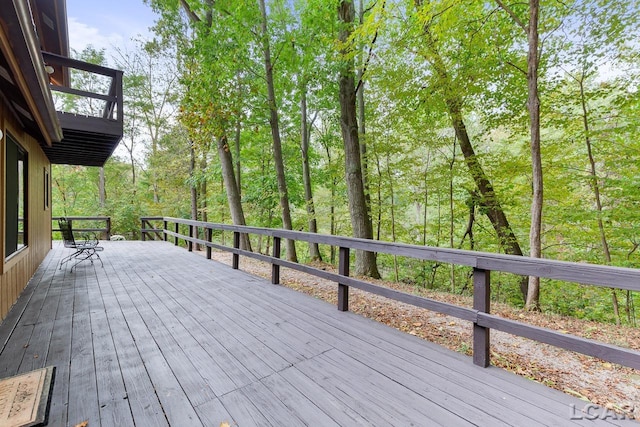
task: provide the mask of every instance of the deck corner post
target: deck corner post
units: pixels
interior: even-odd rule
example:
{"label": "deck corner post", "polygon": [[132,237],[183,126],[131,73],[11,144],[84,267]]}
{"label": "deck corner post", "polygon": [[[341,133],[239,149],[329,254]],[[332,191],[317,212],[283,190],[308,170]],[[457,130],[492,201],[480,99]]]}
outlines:
{"label": "deck corner post", "polygon": [[179,245],[179,240],[177,235],[179,232],[179,224],[177,221],[175,224],[175,230],[176,236],[174,238],[174,245],[177,246]]}
{"label": "deck corner post", "polygon": [[[234,249],[239,249],[240,247],[240,234],[238,231],[234,231],[233,238],[233,245]],[[235,269],[239,269],[239,254],[237,253],[233,253],[232,260],[232,268]]]}
{"label": "deck corner post", "polygon": [[193,251],[193,242],[191,239],[193,239],[194,235],[194,226],[190,224],[189,227],[189,236],[190,240],[189,240],[187,244],[188,248],[188,251],[191,252]]}
{"label": "deck corner post", "polygon": [[[212,229],[208,227],[206,229],[206,239],[208,243],[211,243],[212,241]],[[212,249],[210,245],[207,245],[206,248],[206,257],[207,259],[211,259],[212,251]]]}
{"label": "deck corner post", "polygon": [[[473,275],[473,308],[483,313],[490,313],[490,271],[478,268],[474,268]],[[490,365],[490,329],[474,323],[473,328],[473,363],[478,366],[487,367]]]}
{"label": "deck corner post", "polygon": [[[281,238],[274,235],[273,240],[273,258],[281,258]],[[280,265],[276,264],[277,263],[272,263],[272,277],[271,284],[280,284]]]}
{"label": "deck corner post", "polygon": [[110,241],[111,237],[111,217],[107,217],[106,220],[106,229],[105,236],[106,240]]}
{"label": "deck corner post", "polygon": [[167,241],[168,239],[168,235],[166,232],[168,228],[168,221],[164,220],[163,221],[163,237],[164,241]]}
{"label": "deck corner post", "polygon": [[141,239],[142,241],[146,241],[146,232],[144,231],[145,227],[145,219],[141,219]]}
{"label": "deck corner post", "polygon": [[[349,311],[349,286],[338,282],[338,311]],[[339,274],[348,278],[349,274],[349,247],[339,247]]]}
{"label": "deck corner post", "polygon": [[[280,265],[275,263],[271,263],[271,283],[274,285],[280,285]],[[282,243],[282,238],[275,236],[273,236],[273,257],[279,259],[281,251]]]}

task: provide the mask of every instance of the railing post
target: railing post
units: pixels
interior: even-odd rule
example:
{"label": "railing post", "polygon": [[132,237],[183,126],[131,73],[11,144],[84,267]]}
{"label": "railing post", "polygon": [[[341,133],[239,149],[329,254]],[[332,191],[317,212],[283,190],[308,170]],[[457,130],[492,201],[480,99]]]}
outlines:
{"label": "railing post", "polygon": [[[476,268],[474,268],[473,275],[473,308],[484,313],[490,313],[490,271]],[[488,367],[490,364],[490,329],[474,324],[473,327],[473,364],[483,367]]]}
{"label": "railing post", "polygon": [[[189,225],[189,236],[191,240],[194,236],[194,227],[193,225]],[[193,242],[190,240],[189,240],[187,245],[188,247],[188,251],[191,252],[192,252],[193,248]]]}
{"label": "railing post", "polygon": [[[281,254],[281,238],[274,236],[273,245],[273,258],[280,258]],[[280,265],[272,263],[272,281],[271,279],[272,284],[280,284]]]}
{"label": "railing post", "polygon": [[[179,224],[177,221],[175,224],[175,233],[178,234],[179,232]],[[174,241],[174,245],[177,246],[178,246],[179,242],[179,240],[177,236],[175,236]]]}
{"label": "railing post", "polygon": [[[349,307],[349,286],[339,283],[338,286],[338,311],[348,311]],[[339,274],[348,278],[349,274],[349,248],[344,247],[340,247],[339,252]]]}
{"label": "railing post", "polygon": [[141,219],[141,239],[142,241],[146,241],[146,232],[144,231],[145,227],[145,220],[143,219]]}
{"label": "railing post", "polygon": [[106,240],[110,240],[111,234],[111,217],[107,217],[106,220]]}
{"label": "railing post", "polygon": [[168,221],[164,220],[163,223],[163,237],[164,241],[167,241],[168,237],[168,234],[166,232],[168,224]]}
{"label": "railing post", "polygon": [[[207,242],[210,243],[212,242],[212,229],[207,227],[205,230],[206,238]],[[207,245],[206,248],[206,257],[207,259],[211,259],[212,251],[212,247]]]}
{"label": "railing post", "polygon": [[[236,250],[240,248],[240,234],[238,231],[234,231],[233,246]],[[235,253],[234,253],[232,257],[232,268],[234,269],[238,269],[239,267],[239,254]]]}

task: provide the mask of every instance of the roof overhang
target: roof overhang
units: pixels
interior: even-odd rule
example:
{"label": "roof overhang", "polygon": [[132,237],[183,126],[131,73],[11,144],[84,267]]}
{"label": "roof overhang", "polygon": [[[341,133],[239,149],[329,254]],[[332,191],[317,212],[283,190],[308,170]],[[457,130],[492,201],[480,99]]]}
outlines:
{"label": "roof overhang", "polygon": [[[116,70],[69,58],[66,10],[65,0],[7,0],[0,9],[0,99],[6,103],[21,127],[36,138],[52,163],[94,166],[102,166],[112,154],[123,136],[122,71]],[[72,87],[73,74],[70,70],[88,73],[104,80],[103,94]],[[66,98],[92,100],[87,104],[100,105],[98,111],[56,111],[56,104],[63,110]],[[52,96],[52,91],[57,93],[56,98]]]}
{"label": "roof overhang", "polygon": [[[6,70],[0,70],[1,89],[8,88],[2,91],[12,98],[6,100],[10,107],[21,119],[23,127],[31,133],[36,132],[42,139],[44,144],[50,147],[53,143],[61,141],[63,137],[62,129],[59,123],[49,87],[49,76],[46,71],[30,8],[28,2],[24,0],[9,0],[0,9],[0,46],[4,59],[0,64]],[[12,96],[15,91],[21,95],[17,99]]]}

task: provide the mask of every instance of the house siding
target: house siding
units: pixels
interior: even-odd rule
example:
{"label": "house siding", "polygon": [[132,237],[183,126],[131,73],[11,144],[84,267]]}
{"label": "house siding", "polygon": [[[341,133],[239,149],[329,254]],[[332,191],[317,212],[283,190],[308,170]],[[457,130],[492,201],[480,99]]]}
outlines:
{"label": "house siding", "polygon": [[[12,305],[14,304],[32,276],[51,248],[51,201],[49,197],[49,207],[45,206],[45,190],[50,194],[51,176],[51,167],[49,161],[40,147],[37,140],[23,131],[11,113],[5,102],[0,100],[0,126],[3,136],[0,140],[0,204],[0,320],[4,319]],[[28,153],[28,180],[27,189],[28,204],[27,208],[28,218],[28,243],[27,247],[15,254],[7,260],[5,245],[5,216],[6,212],[5,199],[5,169],[6,136],[8,132]],[[45,189],[45,170],[49,173],[49,188]]]}

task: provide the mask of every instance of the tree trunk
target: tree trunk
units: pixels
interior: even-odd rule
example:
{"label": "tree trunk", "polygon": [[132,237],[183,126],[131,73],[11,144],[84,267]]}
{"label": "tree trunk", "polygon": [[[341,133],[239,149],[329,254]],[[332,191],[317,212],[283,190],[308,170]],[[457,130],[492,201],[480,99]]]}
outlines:
{"label": "tree trunk", "polygon": [[[232,156],[225,136],[217,139],[217,148],[222,170],[223,181],[226,193],[232,221],[234,225],[246,225],[240,194],[235,179]],[[244,250],[251,251],[251,245],[247,234],[241,234],[240,248]]]}
{"label": "tree trunk", "polygon": [[376,231],[375,235],[377,240],[381,240],[382,216],[382,184],[383,180],[382,175],[380,160],[378,155],[376,152],[375,157],[377,169],[377,184],[376,188],[377,192],[377,212]]}
{"label": "tree trunk", "polygon": [[[454,248],[455,219],[454,216],[454,169],[456,157],[456,143],[455,138],[452,147],[452,157],[449,163],[449,220],[450,218],[449,227],[449,240],[450,248]],[[450,278],[451,292],[455,293],[455,265],[450,263]]]}
{"label": "tree trunk", "polygon": [[240,152],[241,132],[241,122],[238,118],[236,122],[235,137],[235,179],[238,192],[241,197],[242,194],[241,168]]}
{"label": "tree trunk", "polygon": [[[541,239],[543,196],[543,181],[540,142],[540,102],[538,92],[538,69],[539,61],[538,42],[539,36],[538,32],[539,0],[529,0],[528,44],[528,68],[527,72],[528,90],[528,105],[530,120],[530,129],[531,137],[530,142],[532,166],[532,180],[533,192],[531,209],[530,242],[530,257],[541,258]],[[539,277],[530,276],[526,301],[526,309],[531,310],[539,310],[539,303],[540,281]]]}
{"label": "tree trunk", "polygon": [[[426,247],[427,239],[427,235],[428,203],[429,199],[428,182],[428,175],[430,163],[430,151],[427,152],[427,157],[423,174],[424,192],[424,206],[422,220],[422,245]],[[427,261],[422,261],[422,267],[423,287],[426,287],[427,283]]]}
{"label": "tree trunk", "polygon": [[[207,210],[208,208],[207,195],[208,190],[207,185],[207,180],[203,178],[200,188],[200,195],[201,201],[200,199],[201,220],[207,223],[208,219]],[[205,153],[202,158],[200,167],[202,172],[205,173],[207,168],[207,154]]]}
{"label": "tree trunk", "polygon": [[[220,223],[224,223],[225,221],[225,217],[226,209],[222,203],[220,204],[219,205],[219,213]],[[225,245],[225,232],[221,230],[220,233],[220,240],[222,245]],[[225,191],[225,182],[224,175],[222,175],[220,185],[221,183],[221,191]],[[231,203],[228,203],[228,206],[231,206]],[[222,164],[222,160],[221,158],[221,162]]]}
{"label": "tree trunk", "polygon": [[[349,58],[349,48],[342,48],[341,54],[344,56],[341,61],[339,81],[339,93],[341,113],[341,129],[345,152],[345,170],[350,214],[354,237],[369,239],[373,237],[371,218],[367,210],[362,173],[362,165],[360,155],[360,147],[356,114],[356,105],[354,67],[354,60]],[[338,10],[339,19],[342,24],[340,32],[340,42],[346,43],[351,33],[354,20],[354,8],[352,0],[341,0]],[[379,278],[375,253],[358,250],[356,256],[355,274]]]}
{"label": "tree trunk", "polygon": [[[366,119],[365,108],[364,90],[365,84],[363,79],[364,75],[364,70],[362,66],[358,67],[356,82],[359,82],[358,90],[356,94],[357,100],[358,121],[359,129],[359,133],[360,153],[362,165],[362,175],[365,197],[365,201],[367,208],[368,216],[372,218],[371,198],[370,194],[369,179],[368,164],[367,147],[365,117]],[[359,0],[358,14],[359,16],[359,23],[362,25],[364,21],[364,9],[363,0]]]}
{"label": "tree trunk", "polygon": [[[391,165],[390,156],[387,152],[386,160],[387,172],[387,177],[389,181],[390,201],[391,228],[392,236],[392,242],[396,242],[395,215],[395,197],[394,188],[393,175],[391,171]],[[399,271],[398,264],[397,255],[394,254],[394,277],[396,282],[400,281],[399,280]]]}
{"label": "tree trunk", "polygon": [[192,141],[190,144],[190,155],[189,174],[192,181],[190,186],[191,202],[191,220],[198,220],[197,215],[198,209],[197,202],[198,204],[197,185],[193,181],[195,173],[195,149]]}
{"label": "tree trunk", "polygon": [[[593,154],[591,141],[587,107],[584,89],[584,73],[579,80],[577,79],[580,90],[580,97],[583,114],[583,125],[590,169],[591,184],[593,189],[597,213],[597,221],[605,262],[607,265],[611,265],[611,258],[610,251],[604,227],[604,223],[602,217],[602,204],[600,194],[600,188],[597,174],[596,163]],[[612,305],[617,326],[619,326],[621,322],[618,299],[615,289],[611,289],[612,294]]]}
{"label": "tree trunk", "polygon": [[[493,187],[477,158],[463,119],[462,109],[463,101],[461,96],[457,93],[449,76],[444,62],[437,49],[432,35],[429,28],[425,25],[423,31],[427,39],[426,45],[431,57],[427,59],[431,62],[438,79],[439,85],[444,94],[445,102],[452,125],[467,166],[481,196],[481,202],[485,209],[486,214],[496,233],[506,254],[523,256],[522,250],[503,210]],[[527,278],[523,277],[520,282],[520,289],[524,300],[526,301],[528,290]],[[422,0],[416,0],[417,9],[422,5]]]}
{"label": "tree trunk", "polygon": [[[242,123],[240,118],[240,114],[239,112],[236,120],[235,135],[235,150],[234,157],[235,155],[236,182],[238,191],[241,197],[242,193],[241,168],[240,149],[241,137]],[[238,83],[238,98],[242,98],[242,88],[240,72],[237,73]]]}
{"label": "tree trunk", "polygon": [[[313,233],[317,233],[317,223],[313,197],[310,173],[308,151],[309,153],[309,136],[307,116],[306,85],[302,85],[301,94],[301,149],[303,172],[303,181],[308,219],[308,224],[309,232]],[[311,259],[317,261],[321,261],[322,259],[319,249],[319,245],[314,242],[309,242],[309,254]]]}
{"label": "tree trunk", "polygon": [[[202,179],[199,186],[199,204],[200,220],[207,223],[207,179]],[[205,152],[202,156],[200,163],[200,171],[204,174],[207,168],[207,153]],[[198,251],[202,250],[201,244],[197,243],[195,245],[195,250]],[[195,235],[199,238],[204,238],[204,236]]]}
{"label": "tree trunk", "polygon": [[[336,235],[336,217],[335,212],[337,179],[333,175],[333,171],[331,174],[331,184],[330,207],[330,235]],[[327,156],[328,170],[331,171],[333,170],[332,165],[332,158],[330,149],[329,144],[325,144],[325,149]],[[336,258],[336,250],[335,246],[331,245],[330,248],[330,263],[335,266]]]}
{"label": "tree trunk", "polygon": [[[286,181],[279,128],[279,121],[275,93],[268,32],[267,27],[267,14],[265,4],[265,0],[259,0],[262,21],[261,26],[265,72],[268,94],[268,102],[270,113],[270,121],[273,144],[273,151],[279,194],[280,203],[282,211],[282,215],[283,229],[292,230],[292,223]],[[297,256],[295,246],[295,241],[287,239],[287,259],[293,262],[297,262]]]}
{"label": "tree trunk", "polygon": [[105,174],[104,167],[100,167],[99,172],[99,205],[100,209],[104,209],[106,205],[106,195]]}

